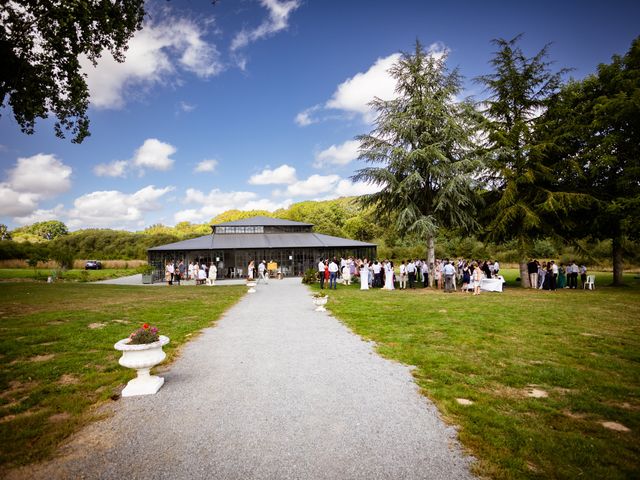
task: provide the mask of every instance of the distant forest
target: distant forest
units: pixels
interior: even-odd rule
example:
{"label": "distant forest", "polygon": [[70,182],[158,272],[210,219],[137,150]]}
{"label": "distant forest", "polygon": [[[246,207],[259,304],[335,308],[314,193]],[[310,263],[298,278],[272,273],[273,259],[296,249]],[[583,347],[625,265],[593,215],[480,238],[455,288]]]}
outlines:
{"label": "distant forest", "polygon": [[[202,224],[182,222],[172,227],[159,224],[153,225],[137,232],[107,229],[88,229],[69,232],[64,223],[57,221],[40,222],[10,231],[1,225],[0,260],[18,259],[43,261],[48,260],[92,259],[105,260],[146,260],[148,248],[212,233],[209,225],[262,215],[314,224],[314,231],[324,234],[377,243],[379,258],[400,259],[426,257],[426,245],[424,239],[382,225],[374,210],[361,207],[354,196],[326,201],[307,201],[294,204],[288,208],[271,212],[259,210],[247,211],[229,210]],[[503,262],[518,262],[517,247],[510,242],[495,244],[461,231],[449,230],[440,234],[436,242],[436,257],[461,257],[471,259],[497,259]],[[573,258],[591,265],[611,266],[611,240],[592,242],[576,239],[570,243],[543,237],[535,241],[533,255],[537,258],[567,261]],[[626,251],[637,253],[626,258],[627,264],[634,265],[640,264],[640,245],[627,245]]]}

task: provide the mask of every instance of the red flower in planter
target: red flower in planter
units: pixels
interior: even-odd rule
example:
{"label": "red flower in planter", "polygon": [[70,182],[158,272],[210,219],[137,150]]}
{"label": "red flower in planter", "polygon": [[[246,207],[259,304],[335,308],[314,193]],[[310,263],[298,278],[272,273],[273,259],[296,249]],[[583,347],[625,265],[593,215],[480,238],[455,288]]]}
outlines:
{"label": "red flower in planter", "polygon": [[142,327],[142,328],[146,330],[149,329],[149,325],[148,323],[144,323]]}

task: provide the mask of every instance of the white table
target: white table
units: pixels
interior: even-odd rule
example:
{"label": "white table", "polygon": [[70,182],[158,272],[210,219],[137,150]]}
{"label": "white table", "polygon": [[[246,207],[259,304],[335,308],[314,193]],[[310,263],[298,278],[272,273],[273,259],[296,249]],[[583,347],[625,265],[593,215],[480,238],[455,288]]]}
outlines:
{"label": "white table", "polygon": [[505,283],[504,278],[482,278],[480,286],[481,290],[486,291],[503,292],[503,283]]}

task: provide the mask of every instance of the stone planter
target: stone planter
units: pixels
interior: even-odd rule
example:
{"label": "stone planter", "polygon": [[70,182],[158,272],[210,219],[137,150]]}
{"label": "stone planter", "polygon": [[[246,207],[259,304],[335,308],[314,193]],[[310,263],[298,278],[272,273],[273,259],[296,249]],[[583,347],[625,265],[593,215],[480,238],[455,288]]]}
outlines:
{"label": "stone planter", "polygon": [[145,284],[151,284],[152,282],[152,274],[142,274],[142,283]]}
{"label": "stone planter", "polygon": [[253,281],[248,281],[246,282],[246,286],[249,288],[248,293],[255,293],[256,291],[255,287],[257,284],[255,280],[251,280]]}
{"label": "stone planter", "polygon": [[168,337],[160,335],[159,341],[153,343],[132,345],[129,344],[130,339],[128,338],[121,340],[114,345],[115,349],[123,352],[122,356],[119,360],[119,364],[125,367],[137,370],[137,377],[129,382],[122,392],[123,397],[142,395],[155,394],[164,383],[164,378],[158,376],[150,375],[150,369],[160,363],[166,358],[166,354],[163,352],[162,347],[170,342]]}
{"label": "stone planter", "polygon": [[313,297],[313,302],[316,306],[315,311],[320,311],[318,312],[326,311],[325,306],[328,300],[328,296],[323,296],[325,297]]}

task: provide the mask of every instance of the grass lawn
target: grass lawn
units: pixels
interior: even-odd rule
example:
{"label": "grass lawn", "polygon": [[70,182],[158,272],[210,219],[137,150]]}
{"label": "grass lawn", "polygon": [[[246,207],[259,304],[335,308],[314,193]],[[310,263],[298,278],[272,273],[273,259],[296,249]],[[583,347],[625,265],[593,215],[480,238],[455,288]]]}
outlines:
{"label": "grass lawn", "polygon": [[[62,279],[72,281],[97,281],[137,274],[135,269],[107,269],[95,270],[73,269],[62,272]],[[0,281],[15,280],[36,280],[46,282],[48,277],[52,275],[53,270],[51,269],[15,268],[5,268],[0,270]]]}
{"label": "grass lawn", "polygon": [[189,338],[204,327],[209,326],[245,293],[243,286],[218,286],[214,288],[150,288],[72,283],[45,284],[37,282],[0,284],[0,471],[14,465],[24,464],[46,458],[63,439],[97,416],[97,411],[91,407],[112,397],[119,387],[135,376],[135,372],[117,365],[120,352],[113,349],[114,342],[126,337],[144,322],[158,326],[160,333],[170,337],[171,343],[165,347],[169,362]]}
{"label": "grass lawn", "polygon": [[[328,309],[361,336],[376,341],[381,355],[417,367],[413,374],[424,394],[435,402],[446,421],[458,425],[461,442],[477,458],[476,473],[491,478],[573,478],[606,479],[638,478],[640,474],[640,283],[630,274],[626,279],[631,286],[617,289],[602,287],[610,282],[611,274],[596,274],[596,291],[534,291],[508,287],[503,294],[483,292],[478,298],[467,294],[418,289],[410,291],[360,291],[359,286],[341,287],[331,292]],[[612,426],[626,431],[613,430],[603,426],[603,422],[615,422]],[[517,272],[507,271],[505,277],[513,282]],[[456,399],[472,400],[472,405],[462,405]]]}

